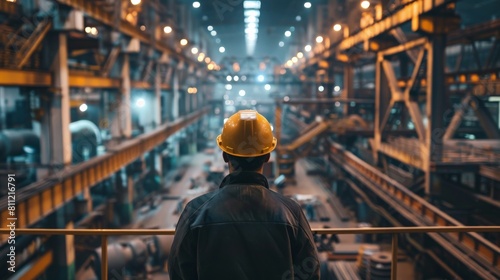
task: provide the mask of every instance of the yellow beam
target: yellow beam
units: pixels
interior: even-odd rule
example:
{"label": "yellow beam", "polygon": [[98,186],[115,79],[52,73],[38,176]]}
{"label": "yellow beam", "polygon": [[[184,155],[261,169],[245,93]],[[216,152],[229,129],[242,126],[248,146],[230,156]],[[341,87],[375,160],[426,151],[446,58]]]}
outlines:
{"label": "yellow beam", "polygon": [[36,279],[49,267],[53,260],[53,253],[52,251],[48,251],[43,255],[36,260],[33,264],[30,264],[30,266],[26,273],[19,278],[21,280],[31,280]]}
{"label": "yellow beam", "polygon": [[69,80],[69,86],[75,88],[82,88],[86,87],[93,88],[120,88],[121,84],[121,80],[117,79],[101,77],[90,76],[80,75],[75,75],[70,73]]}
{"label": "yellow beam", "polygon": [[0,86],[14,86],[37,87],[50,87],[52,84],[52,78],[51,74],[47,72],[31,71],[20,70],[8,69],[0,69]]}

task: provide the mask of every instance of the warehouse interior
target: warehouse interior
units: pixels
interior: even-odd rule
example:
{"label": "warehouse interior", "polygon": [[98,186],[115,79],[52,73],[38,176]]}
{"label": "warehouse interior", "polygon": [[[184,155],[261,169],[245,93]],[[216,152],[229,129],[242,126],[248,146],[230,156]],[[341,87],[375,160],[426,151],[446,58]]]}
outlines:
{"label": "warehouse interior", "polygon": [[[193,198],[216,189],[228,171],[215,140],[228,117],[242,109],[255,109],[269,120],[279,144],[263,170],[273,189],[299,202],[313,229],[455,226],[500,226],[500,0],[177,0],[0,0],[0,209],[2,230],[8,227],[10,219],[15,216],[16,229],[174,229],[184,206]],[[500,279],[500,230],[485,232],[443,232],[314,234],[322,262],[322,279]],[[99,235],[18,234],[15,238],[15,273],[7,269],[11,247],[8,231],[0,235],[1,279],[169,279],[167,264],[172,235],[113,235],[104,242]],[[399,250],[391,255],[391,245]]]}

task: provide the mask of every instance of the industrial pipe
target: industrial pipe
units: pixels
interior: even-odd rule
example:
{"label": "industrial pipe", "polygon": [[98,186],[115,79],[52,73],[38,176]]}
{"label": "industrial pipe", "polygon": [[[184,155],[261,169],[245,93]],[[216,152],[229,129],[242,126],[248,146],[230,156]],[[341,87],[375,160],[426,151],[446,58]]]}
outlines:
{"label": "industrial pipe", "polygon": [[4,160],[8,157],[21,155],[26,153],[23,147],[28,146],[36,151],[40,151],[40,144],[39,137],[31,130],[22,129],[24,130],[6,130],[0,131],[0,161]]}
{"label": "industrial pipe", "polygon": [[77,163],[82,162],[91,158],[97,156],[97,148],[102,142],[99,128],[92,122],[87,120],[80,120],[70,124],[70,128],[72,140],[72,153],[73,163]]}

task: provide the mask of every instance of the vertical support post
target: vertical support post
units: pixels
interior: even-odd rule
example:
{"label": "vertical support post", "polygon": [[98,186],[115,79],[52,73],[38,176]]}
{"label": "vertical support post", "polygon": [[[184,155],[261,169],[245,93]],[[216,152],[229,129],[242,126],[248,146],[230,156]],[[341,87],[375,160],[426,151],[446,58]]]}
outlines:
{"label": "vertical support post", "polygon": [[[344,66],[344,87],[342,97],[347,99],[356,97],[355,96],[354,87],[354,68],[352,64],[349,63]],[[344,103],[344,115],[348,115],[350,113],[349,110],[350,104],[351,103],[348,102]]]}
{"label": "vertical support post", "polygon": [[276,102],[275,114],[274,125],[274,133],[276,140],[277,138],[276,160],[276,173],[278,177],[280,174],[280,152],[281,140],[280,142],[281,137],[281,133],[282,109],[282,105],[280,102]]}
{"label": "vertical support post", "polygon": [[101,280],[107,280],[108,278],[108,254],[107,250],[108,244],[107,235],[102,235],[101,238]]}
{"label": "vertical support post", "polygon": [[132,221],[133,209],[133,180],[132,176],[127,174],[125,184],[122,179],[122,172],[124,171],[120,171],[115,175],[116,180],[115,180],[118,197],[118,204],[119,210],[120,224],[124,225],[128,224]]}
{"label": "vertical support post", "polygon": [[445,132],[443,125],[443,113],[445,102],[445,78],[444,74],[445,64],[445,54],[446,40],[445,35],[439,34],[433,34],[427,46],[428,58],[427,67],[427,108],[426,112],[428,120],[426,135],[426,141],[425,145],[427,149],[424,149],[427,153],[424,160],[425,164],[425,192],[432,199],[439,196],[441,192],[440,176],[431,171],[431,167],[434,162],[438,162],[442,160],[443,150],[443,136]]}
{"label": "vertical support post", "polygon": [[[41,123],[41,131],[47,132],[41,134],[40,143],[41,141],[41,163],[48,165],[61,165],[66,166],[72,163],[72,158],[71,135],[69,128],[70,120],[69,73],[67,59],[67,35],[63,33],[53,34],[47,49],[54,52],[54,60],[49,62],[53,73],[53,86],[48,99],[42,99],[42,105],[48,113],[43,116]],[[53,172],[58,171],[53,169],[43,169],[37,172],[38,178],[42,178]],[[52,53],[46,56],[51,57]]]}
{"label": "vertical support post", "polygon": [[154,125],[157,126],[161,125],[162,121],[162,106],[161,108],[162,100],[161,75],[161,68],[159,63],[157,63],[155,68],[154,85],[155,98],[154,105],[155,106],[154,111]]}
{"label": "vertical support post", "polygon": [[171,109],[174,120],[178,118],[179,116],[179,85],[180,71],[176,69],[173,74],[172,81],[172,96],[171,100],[172,100],[171,104],[172,108]]}
{"label": "vertical support post", "polygon": [[[51,237],[51,241],[54,254],[54,259],[51,268],[49,269],[50,279],[67,279],[71,280],[75,278],[76,273],[75,268],[75,260],[74,235],[56,235]],[[63,206],[52,215],[52,228],[58,228],[73,229],[74,226],[72,221],[67,222],[66,212],[67,208]]]}
{"label": "vertical support post", "polygon": [[383,129],[382,125],[384,118],[384,116],[388,108],[390,100],[390,94],[389,89],[387,83],[387,79],[383,67],[383,63],[384,59],[383,54],[379,53],[377,55],[377,60],[375,66],[376,75],[375,80],[375,110],[374,131],[373,156],[375,162],[378,162],[378,152],[380,145],[382,141],[382,135]]}
{"label": "vertical support post", "polygon": [[398,252],[398,237],[397,233],[394,233],[392,236],[392,253],[391,272],[391,280],[397,280],[397,272]]}
{"label": "vertical support post", "polygon": [[121,74],[122,82],[121,91],[116,99],[117,104],[116,109],[115,115],[112,121],[111,131],[113,138],[118,139],[130,138],[132,133],[131,110],[131,90],[130,73],[130,69],[129,54],[124,53],[122,57],[122,70]]}

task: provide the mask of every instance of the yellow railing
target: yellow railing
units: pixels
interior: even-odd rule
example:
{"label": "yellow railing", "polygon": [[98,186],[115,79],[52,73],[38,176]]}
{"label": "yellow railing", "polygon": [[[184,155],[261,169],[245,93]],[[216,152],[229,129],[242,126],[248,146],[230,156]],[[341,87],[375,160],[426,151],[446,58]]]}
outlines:
{"label": "yellow railing", "polygon": [[[392,246],[391,253],[392,257],[391,268],[391,280],[395,280],[397,273],[398,234],[409,233],[450,233],[452,232],[461,234],[467,232],[500,232],[500,226],[466,226],[446,227],[441,226],[437,227],[386,227],[364,228],[345,228],[333,229],[313,228],[312,231],[315,234],[392,234]],[[101,246],[102,251],[101,260],[101,280],[108,280],[108,256],[107,252],[108,240],[108,236],[135,235],[175,235],[175,229],[166,229],[162,230],[152,229],[60,229],[47,229],[25,228],[15,229],[15,235],[100,235],[102,239]],[[2,228],[0,234],[10,234],[11,230]]]}

